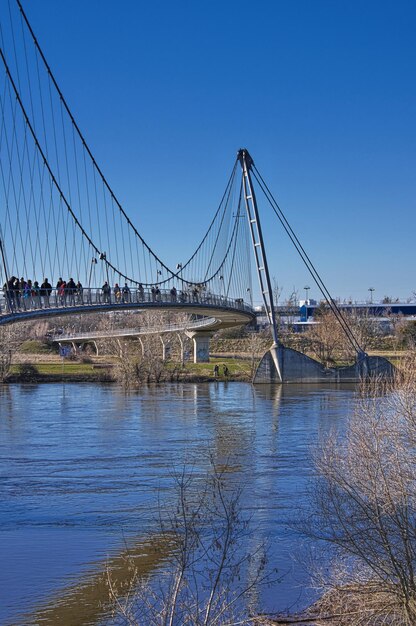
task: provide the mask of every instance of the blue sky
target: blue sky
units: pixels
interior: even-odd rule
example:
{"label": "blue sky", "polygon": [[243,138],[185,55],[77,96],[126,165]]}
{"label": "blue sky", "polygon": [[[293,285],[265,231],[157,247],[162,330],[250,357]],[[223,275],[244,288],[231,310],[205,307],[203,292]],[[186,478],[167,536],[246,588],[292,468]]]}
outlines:
{"label": "blue sky", "polygon": [[[194,1],[90,0],[24,2],[24,6],[38,39],[80,126],[117,196],[149,244],[171,265],[188,256],[202,236],[220,200],[239,147],[248,147],[259,169],[334,296],[367,299],[369,287],[375,287],[374,297],[410,297],[416,288],[414,270],[416,211],[416,37],[416,5],[413,1],[261,0]],[[266,203],[260,205],[270,271],[283,289],[283,300],[296,288],[302,297],[304,284],[311,285],[310,297],[320,296]]]}

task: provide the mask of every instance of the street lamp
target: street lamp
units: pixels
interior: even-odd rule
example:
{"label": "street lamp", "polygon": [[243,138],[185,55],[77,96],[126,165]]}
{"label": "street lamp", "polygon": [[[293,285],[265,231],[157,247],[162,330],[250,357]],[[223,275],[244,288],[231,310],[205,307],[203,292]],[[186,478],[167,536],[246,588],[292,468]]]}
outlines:
{"label": "street lamp", "polygon": [[310,289],[309,285],[304,287],[305,293],[305,304],[308,304],[308,292]]}
{"label": "street lamp", "polygon": [[91,288],[91,284],[92,272],[95,265],[97,265],[97,260],[94,256],[91,260],[91,264],[90,269],[88,283],[88,287]]}
{"label": "street lamp", "polygon": [[371,287],[367,290],[370,292],[370,304],[374,303],[373,302],[373,293],[375,290],[375,288]]}

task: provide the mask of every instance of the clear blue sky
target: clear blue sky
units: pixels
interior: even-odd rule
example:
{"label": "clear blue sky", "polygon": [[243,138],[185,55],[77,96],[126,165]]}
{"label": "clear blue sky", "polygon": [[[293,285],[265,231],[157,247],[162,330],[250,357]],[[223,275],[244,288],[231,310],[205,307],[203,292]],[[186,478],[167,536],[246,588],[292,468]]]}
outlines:
{"label": "clear blue sky", "polygon": [[[416,288],[414,269],[416,226],[416,5],[415,1],[267,0],[162,1],[122,0],[38,0],[32,3],[23,2],[38,39],[79,124],[117,196],[149,244],[170,264],[189,255],[203,234],[220,200],[238,148],[246,146],[334,296],[365,299],[370,286],[375,288],[374,299],[389,295],[406,299]],[[320,295],[266,204],[261,209],[271,274],[283,288],[283,299],[296,287],[302,297],[304,284],[311,285],[310,297]]]}

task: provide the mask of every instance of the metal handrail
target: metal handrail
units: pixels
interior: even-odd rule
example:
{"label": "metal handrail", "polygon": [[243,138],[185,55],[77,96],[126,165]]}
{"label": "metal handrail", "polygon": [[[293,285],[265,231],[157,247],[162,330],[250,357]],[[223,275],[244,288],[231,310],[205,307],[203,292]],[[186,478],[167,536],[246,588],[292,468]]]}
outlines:
{"label": "metal handrail", "polygon": [[48,290],[34,290],[30,292],[17,290],[3,290],[3,302],[0,302],[0,315],[22,314],[28,311],[34,311],[44,309],[93,308],[97,306],[109,305],[114,306],[119,305],[127,308],[129,304],[154,308],[159,306],[168,305],[179,308],[185,305],[196,306],[205,305],[222,308],[229,308],[251,313],[253,312],[252,307],[241,298],[233,299],[220,295],[207,292],[185,291],[172,292],[172,290],[131,289],[127,291],[110,289],[109,293],[101,288],[83,288],[79,290],[66,288],[62,292],[56,288]]}
{"label": "metal handrail", "polygon": [[118,337],[142,335],[161,333],[166,333],[193,330],[200,328],[211,327],[218,322],[217,318],[209,317],[202,320],[196,320],[181,324],[170,324],[159,327],[146,327],[123,329],[114,329],[103,331],[83,333],[75,333],[55,334],[49,337],[53,341],[72,341],[90,339],[98,339],[112,337]]}

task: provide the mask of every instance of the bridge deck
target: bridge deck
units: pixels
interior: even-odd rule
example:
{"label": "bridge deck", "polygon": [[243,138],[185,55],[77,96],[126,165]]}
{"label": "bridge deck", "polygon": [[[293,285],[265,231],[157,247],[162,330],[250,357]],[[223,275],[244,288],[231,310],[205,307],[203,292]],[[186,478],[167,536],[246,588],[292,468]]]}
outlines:
{"label": "bridge deck", "polygon": [[96,312],[131,310],[152,311],[168,311],[198,315],[214,318],[213,327],[222,328],[249,323],[255,316],[253,308],[241,299],[230,299],[223,296],[209,293],[201,293],[196,296],[183,291],[176,296],[167,291],[162,291],[158,294],[154,294],[150,290],[141,292],[134,290],[124,294],[103,294],[101,289],[94,288],[88,289],[84,288],[81,293],[69,292],[59,296],[55,289],[48,295],[31,295],[25,298],[20,293],[7,291],[3,295],[3,300],[0,304],[0,325],[10,324],[19,321],[32,320],[63,315],[80,314]]}
{"label": "bridge deck", "polygon": [[55,334],[50,337],[52,341],[60,343],[72,343],[93,341],[110,337],[115,338],[137,337],[142,335],[161,334],[177,333],[186,331],[215,330],[220,327],[221,323],[218,319],[211,317],[204,317],[203,319],[191,320],[178,324],[167,324],[163,326],[145,326],[134,328],[119,328],[103,331],[93,331],[82,333],[65,333]]}

